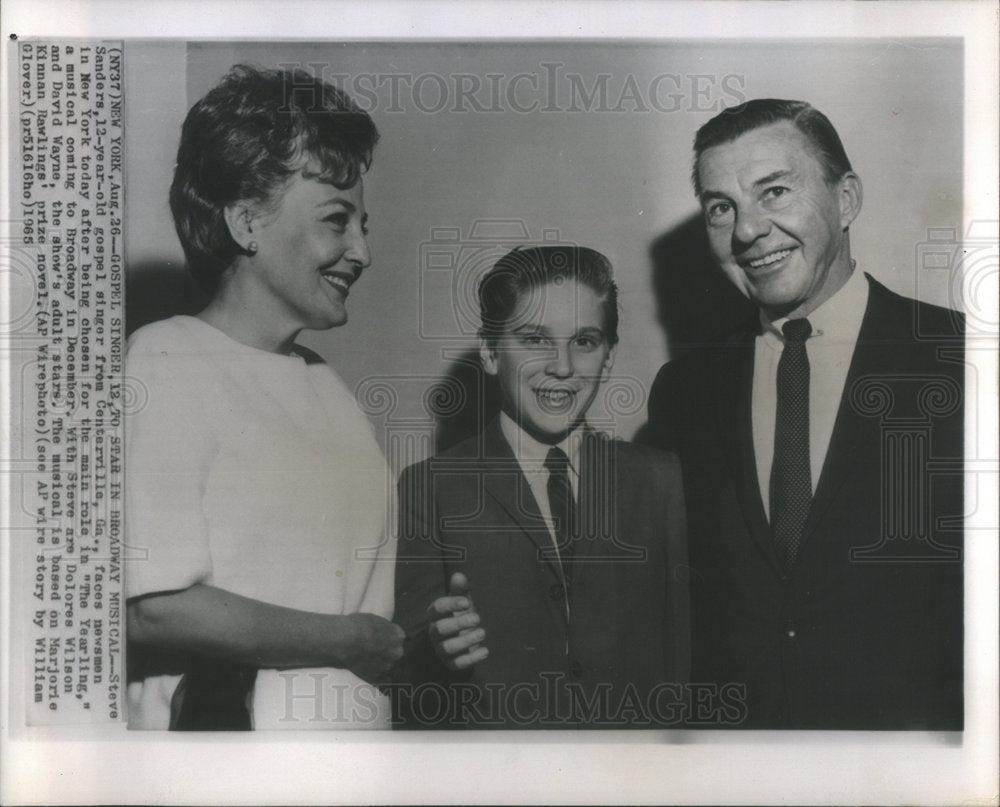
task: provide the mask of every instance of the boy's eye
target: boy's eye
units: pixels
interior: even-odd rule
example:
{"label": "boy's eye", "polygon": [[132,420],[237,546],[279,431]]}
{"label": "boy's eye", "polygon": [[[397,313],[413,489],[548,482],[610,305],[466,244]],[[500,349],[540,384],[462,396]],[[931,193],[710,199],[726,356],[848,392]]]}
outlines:
{"label": "boy's eye", "polygon": [[597,348],[599,343],[597,339],[591,336],[580,336],[575,341],[577,347],[585,351],[591,351]]}
{"label": "boy's eye", "polygon": [[544,344],[545,340],[540,334],[522,334],[521,339],[522,343],[527,345],[536,346]]}

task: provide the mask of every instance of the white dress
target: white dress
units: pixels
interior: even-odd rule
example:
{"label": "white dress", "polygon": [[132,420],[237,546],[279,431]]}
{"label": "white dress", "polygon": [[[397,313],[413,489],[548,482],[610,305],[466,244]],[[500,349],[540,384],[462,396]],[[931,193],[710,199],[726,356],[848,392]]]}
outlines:
{"label": "white dress", "polygon": [[[323,363],[261,351],[237,342],[198,318],[179,316],[141,328],[129,340],[126,374],[135,391],[136,410],[126,422],[126,597],[180,590],[199,582],[272,604],[326,614],[372,613],[391,619],[394,549],[387,526],[392,523],[393,482],[371,427],[343,382]],[[259,670],[253,699],[253,724],[256,729],[383,728],[389,724],[388,702],[377,690],[344,669]],[[180,679],[168,656],[141,653],[144,669],[132,670],[128,687],[129,727],[167,729],[171,697]]]}

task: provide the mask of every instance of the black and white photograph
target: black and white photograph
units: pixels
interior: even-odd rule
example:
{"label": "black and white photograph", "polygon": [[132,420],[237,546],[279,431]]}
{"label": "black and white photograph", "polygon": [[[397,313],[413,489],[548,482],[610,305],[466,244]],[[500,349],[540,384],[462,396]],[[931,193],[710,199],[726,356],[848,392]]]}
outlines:
{"label": "black and white photograph", "polygon": [[5,168],[0,261],[3,409],[3,799],[5,803],[949,803],[997,799],[997,439],[998,223],[996,3],[474,2],[108,3],[5,3],[2,25]]}

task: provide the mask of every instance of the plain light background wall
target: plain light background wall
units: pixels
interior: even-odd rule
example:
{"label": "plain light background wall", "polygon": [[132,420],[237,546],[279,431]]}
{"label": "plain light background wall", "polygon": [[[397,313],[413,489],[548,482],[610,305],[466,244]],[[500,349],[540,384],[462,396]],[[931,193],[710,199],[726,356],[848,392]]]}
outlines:
{"label": "plain light background wall", "polygon": [[[473,347],[475,278],[511,245],[553,238],[597,248],[612,260],[621,292],[621,340],[612,383],[612,406],[595,409],[598,421],[614,420],[616,433],[629,439],[645,420],[644,393],[669,352],[657,320],[650,254],[652,243],[689,220],[697,210],[690,183],[691,143],[696,129],[724,107],[755,96],[807,99],[831,118],[864,185],[864,207],[850,234],[858,266],[898,292],[957,308],[947,271],[922,266],[921,249],[931,229],[960,231],[962,224],[962,45],[958,39],[889,40],[440,43],[127,43],[127,255],[132,283],[141,272],[167,270],[182,279],[183,256],[165,203],[181,124],[187,109],[235,63],[295,64],[372,95],[352,94],[371,113],[382,135],[365,188],[373,263],[351,293],[347,326],[301,339],[324,356],[350,386],[371,397],[391,387],[397,399],[395,408],[374,418],[384,443],[387,428],[422,430],[427,417],[422,398],[464,350]],[[457,94],[478,80],[474,99]],[[539,108],[527,114],[511,107],[534,103]],[[604,83],[608,95],[585,98]]]}

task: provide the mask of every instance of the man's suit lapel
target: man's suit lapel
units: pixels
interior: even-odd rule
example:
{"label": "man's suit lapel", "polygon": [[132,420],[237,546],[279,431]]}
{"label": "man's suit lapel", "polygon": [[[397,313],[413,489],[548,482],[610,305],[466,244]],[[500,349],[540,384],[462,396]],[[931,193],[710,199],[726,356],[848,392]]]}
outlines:
{"label": "man's suit lapel", "polygon": [[871,346],[888,343],[899,336],[895,332],[896,318],[887,298],[883,294],[880,286],[869,281],[870,288],[869,299],[846,379],[826,457],[817,485],[804,530],[803,551],[807,551],[809,535],[819,523],[845,481],[851,478],[860,454],[859,447],[870,443],[872,436],[864,434],[866,427],[870,429],[871,419],[862,418],[851,401],[851,390],[858,380],[871,375],[884,375],[888,368]]}
{"label": "man's suit lapel", "polygon": [[752,537],[776,571],[780,571],[762,501],[758,480],[753,442],[751,409],[754,356],[754,329],[750,324],[737,340],[713,352],[711,369],[719,439],[748,529]]}
{"label": "man's suit lapel", "polygon": [[557,559],[554,555],[551,536],[529,485],[512,450],[503,436],[498,419],[494,419],[484,430],[483,439],[484,467],[485,471],[484,484],[485,491],[508,516],[535,548],[539,561],[545,563],[557,580],[562,579]]}

